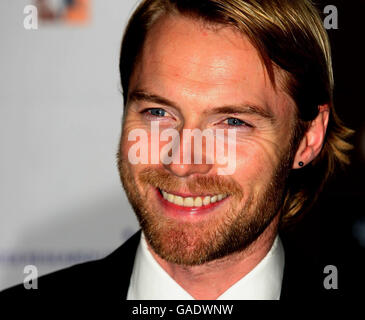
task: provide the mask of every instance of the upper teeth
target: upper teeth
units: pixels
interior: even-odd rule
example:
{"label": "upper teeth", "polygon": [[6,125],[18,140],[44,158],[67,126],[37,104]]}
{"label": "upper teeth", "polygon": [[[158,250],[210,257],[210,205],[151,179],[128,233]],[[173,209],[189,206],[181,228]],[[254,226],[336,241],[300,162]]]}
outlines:
{"label": "upper teeth", "polygon": [[214,203],[223,199],[227,197],[228,196],[224,194],[220,194],[212,196],[192,197],[183,197],[176,195],[168,193],[165,191],[161,190],[163,197],[168,201],[177,205],[188,207],[194,207],[192,206],[199,207],[213,203]]}

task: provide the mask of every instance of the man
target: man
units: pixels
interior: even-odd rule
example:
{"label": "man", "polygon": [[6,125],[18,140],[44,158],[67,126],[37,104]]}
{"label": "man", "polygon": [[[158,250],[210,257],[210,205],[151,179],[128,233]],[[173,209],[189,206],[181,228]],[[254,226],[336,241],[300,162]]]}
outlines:
{"label": "man", "polygon": [[[308,0],[198,0],[145,0],[137,8],[128,25],[122,44],[120,68],[125,108],[118,160],[120,176],[130,202],[137,215],[142,229],[115,252],[103,259],[75,266],[40,278],[37,291],[29,293],[20,286],[7,290],[8,294],[42,294],[70,296],[82,295],[134,299],[255,299],[274,300],[314,294],[305,279],[316,278],[310,270],[308,261],[295,271],[302,277],[301,289],[295,291],[288,255],[284,259],[284,248],[278,234],[280,228],[290,223],[309,208],[337,164],[349,162],[346,153],[351,147],[346,141],[351,131],[342,125],[335,113],[332,99],[333,79],[329,41],[317,11]],[[210,155],[207,149],[192,152],[192,162],[183,159],[190,150],[183,141],[183,132],[188,129],[211,130],[217,142],[219,130],[224,133],[223,146],[229,147],[228,131],[234,134],[234,156],[227,160],[234,162],[234,172],[228,172],[222,163],[208,158],[217,156],[218,149]],[[159,137],[159,144],[153,148],[153,127],[177,133],[171,140]],[[136,145],[135,132],[143,132],[146,138],[134,160],[130,158]],[[144,152],[143,147],[148,150],[148,161],[134,161]]]}

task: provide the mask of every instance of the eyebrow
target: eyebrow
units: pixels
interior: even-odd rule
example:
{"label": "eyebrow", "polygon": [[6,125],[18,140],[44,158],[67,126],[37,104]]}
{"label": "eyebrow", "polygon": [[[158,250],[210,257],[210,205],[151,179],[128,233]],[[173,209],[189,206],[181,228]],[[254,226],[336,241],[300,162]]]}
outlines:
{"label": "eyebrow", "polygon": [[250,104],[243,104],[241,105],[229,105],[215,108],[208,110],[203,111],[204,116],[205,115],[214,114],[246,114],[255,115],[268,120],[272,123],[274,123],[276,119],[272,112],[266,110],[259,106]]}
{"label": "eyebrow", "polygon": [[[203,111],[203,115],[206,116],[213,114],[249,114],[256,115],[264,119],[268,120],[272,123],[274,123],[276,119],[273,113],[269,110],[264,109],[260,106],[252,104],[244,104],[240,105],[229,105],[217,107],[207,110]],[[154,94],[148,92],[144,90],[134,90],[129,96],[129,102],[140,101],[144,101],[175,108],[180,110],[179,106],[175,103],[161,96]]]}
{"label": "eyebrow", "polygon": [[165,98],[155,94],[149,93],[143,90],[135,90],[129,95],[128,102],[140,101],[144,101],[154,103],[161,105],[172,107],[180,110],[180,108],[173,102]]}

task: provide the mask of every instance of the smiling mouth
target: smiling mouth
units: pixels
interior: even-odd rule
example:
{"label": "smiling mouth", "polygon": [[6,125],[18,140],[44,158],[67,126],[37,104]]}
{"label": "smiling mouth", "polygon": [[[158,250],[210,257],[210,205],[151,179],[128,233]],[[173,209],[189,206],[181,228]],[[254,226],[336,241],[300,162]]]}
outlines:
{"label": "smiling mouth", "polygon": [[180,194],[170,193],[162,189],[158,189],[160,194],[166,202],[180,207],[189,208],[200,208],[209,207],[213,205],[213,204],[217,204],[221,202],[229,196],[226,194],[205,195],[195,196],[189,195],[191,196],[184,196]]}

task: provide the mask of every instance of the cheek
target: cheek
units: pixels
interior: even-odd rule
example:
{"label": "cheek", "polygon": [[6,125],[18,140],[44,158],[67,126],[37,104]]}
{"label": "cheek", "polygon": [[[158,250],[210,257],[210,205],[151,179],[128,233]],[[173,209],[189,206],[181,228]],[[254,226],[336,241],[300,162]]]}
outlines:
{"label": "cheek", "polygon": [[130,180],[137,185],[138,182],[136,178],[137,177],[139,172],[143,169],[143,165],[141,164],[134,164],[130,161],[129,156],[129,152],[132,147],[139,141],[138,137],[136,141],[129,140],[129,134],[133,128],[132,126],[124,125],[122,131],[122,133],[119,145],[119,155],[120,159],[123,163],[124,170],[128,171]]}
{"label": "cheek", "polygon": [[270,180],[274,171],[277,166],[280,159],[280,152],[275,143],[262,139],[249,140],[243,141],[237,144],[237,163],[235,177],[236,181],[241,184],[244,189],[257,189],[270,183]]}
{"label": "cheek", "polygon": [[[160,141],[158,133],[152,134],[151,130],[144,128],[132,126],[127,126],[123,128],[122,135],[119,148],[120,148],[120,153],[124,160],[130,162],[128,163],[134,167],[142,167],[149,164],[155,166],[160,164],[160,155],[162,154],[161,150],[168,144],[171,145],[172,137],[167,141]],[[130,161],[129,157],[134,157],[135,156],[141,160],[142,164],[134,164]]]}
{"label": "cheek", "polygon": [[119,153],[121,158],[125,161],[127,161],[128,165],[130,165],[129,161],[128,160],[128,154],[129,150],[135,142],[134,141],[130,141],[128,140],[129,130],[127,130],[124,126],[122,132],[122,133],[119,145]]}

